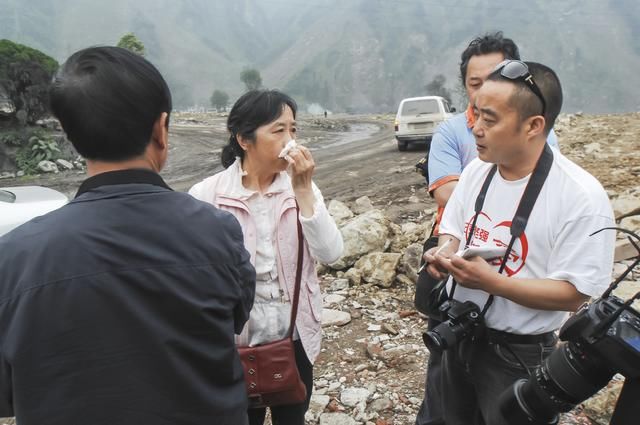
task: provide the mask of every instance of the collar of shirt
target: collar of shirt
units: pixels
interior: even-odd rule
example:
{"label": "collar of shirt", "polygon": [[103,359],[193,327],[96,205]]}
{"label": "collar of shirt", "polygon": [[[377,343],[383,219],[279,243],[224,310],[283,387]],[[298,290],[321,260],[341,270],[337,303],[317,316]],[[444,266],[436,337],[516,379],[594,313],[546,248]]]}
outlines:
{"label": "collar of shirt", "polygon": [[473,112],[473,108],[471,104],[469,104],[465,112],[467,120],[467,127],[472,129],[475,124],[475,116]]}
{"label": "collar of shirt", "polygon": [[158,186],[170,190],[172,190],[164,181],[159,174],[147,169],[126,169],[101,173],[88,178],[83,182],[76,193],[75,198],[86,192],[101,186],[111,185],[134,184],[148,184]]}
{"label": "collar of shirt", "polygon": [[[227,195],[240,200],[246,200],[254,196],[259,193],[257,190],[248,189],[242,185],[242,177],[248,174],[246,171],[242,169],[242,163],[240,158],[238,157],[235,162],[231,165],[233,174],[232,179],[234,183],[229,194]],[[289,189],[290,185],[289,182],[289,178],[285,171],[284,171],[277,174],[274,180],[263,195],[271,195],[283,192]]]}

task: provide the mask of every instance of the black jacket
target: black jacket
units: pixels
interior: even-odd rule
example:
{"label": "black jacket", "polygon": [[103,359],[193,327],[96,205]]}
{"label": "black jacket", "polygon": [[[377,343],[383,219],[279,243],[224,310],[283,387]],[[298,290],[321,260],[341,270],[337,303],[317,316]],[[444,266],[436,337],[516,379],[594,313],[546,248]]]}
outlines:
{"label": "black jacket", "polygon": [[243,244],[242,230],[233,216],[182,193],[171,191],[158,175],[141,169],[100,174],[84,181],[77,197],[66,206],[27,223],[0,238],[0,417],[16,415],[19,425],[172,424],[245,424],[247,403],[241,364],[234,343],[234,332],[239,333],[248,318],[255,291],[255,273]]}

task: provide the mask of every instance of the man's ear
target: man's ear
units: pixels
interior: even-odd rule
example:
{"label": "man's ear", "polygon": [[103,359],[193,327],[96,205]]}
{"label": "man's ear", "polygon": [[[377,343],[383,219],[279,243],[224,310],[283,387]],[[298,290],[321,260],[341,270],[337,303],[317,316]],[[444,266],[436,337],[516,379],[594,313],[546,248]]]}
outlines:
{"label": "man's ear", "polygon": [[537,116],[530,117],[528,125],[527,134],[530,138],[534,138],[540,134],[544,134],[544,130],[546,122],[542,115],[535,115]]}
{"label": "man's ear", "polygon": [[167,112],[162,112],[158,118],[154,123],[152,132],[151,143],[154,143],[156,148],[160,150],[168,150],[168,118],[169,116]]}

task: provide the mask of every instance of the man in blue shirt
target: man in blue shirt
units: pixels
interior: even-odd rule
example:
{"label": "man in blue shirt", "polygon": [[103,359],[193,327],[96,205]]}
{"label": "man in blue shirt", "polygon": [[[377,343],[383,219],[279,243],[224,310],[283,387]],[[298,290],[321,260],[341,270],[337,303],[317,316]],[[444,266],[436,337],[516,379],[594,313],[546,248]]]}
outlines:
{"label": "man in blue shirt", "polygon": [[[501,62],[506,59],[519,59],[518,49],[511,39],[503,38],[501,33],[496,33],[477,38],[472,41],[462,55],[460,68],[461,76],[469,101],[469,105],[464,113],[460,113],[441,124],[434,134],[428,156],[428,191],[434,198],[438,206],[438,224],[442,211],[458,181],[460,174],[467,164],[478,156],[475,140],[472,131],[475,120],[471,106],[474,101],[476,93],[492,70]],[[558,149],[558,140],[552,129],[547,139],[550,146]]]}

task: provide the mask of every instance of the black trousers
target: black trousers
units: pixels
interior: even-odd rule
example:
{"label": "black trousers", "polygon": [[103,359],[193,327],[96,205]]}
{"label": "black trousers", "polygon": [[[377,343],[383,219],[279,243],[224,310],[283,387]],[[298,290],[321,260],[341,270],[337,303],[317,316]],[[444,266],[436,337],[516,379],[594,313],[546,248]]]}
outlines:
{"label": "black trousers", "polygon": [[[270,407],[272,422],[273,425],[304,425],[304,418],[305,414],[308,409],[313,386],[313,366],[307,357],[300,340],[294,341],[295,355],[296,362],[301,378],[305,385],[307,390],[307,398],[304,402],[299,404]],[[266,415],[266,408],[259,408],[257,409],[248,409],[249,425],[263,425]]]}
{"label": "black trousers", "polygon": [[[442,402],[441,398],[442,390],[442,353],[433,352],[429,354],[425,384],[425,390],[424,397],[416,418],[415,425],[440,425],[444,424],[442,416]],[[429,318],[428,321],[428,330],[432,329],[442,322]]]}
{"label": "black trousers", "polygon": [[[425,384],[425,389],[424,398],[416,418],[415,425],[439,425],[443,424],[442,416],[441,399],[442,388],[441,381],[441,369],[442,357],[441,353],[434,352],[429,354]],[[417,285],[424,289],[420,293],[417,287],[416,297],[426,297],[428,293],[439,281],[430,276],[424,268],[419,275]],[[438,236],[430,236],[425,243],[423,248],[423,252],[438,245]],[[431,330],[441,322],[430,317],[427,323],[427,330]],[[420,300],[416,299],[416,304],[420,304]]]}
{"label": "black trousers", "polygon": [[526,344],[505,343],[488,340],[474,341],[467,338],[456,346],[444,351],[441,366],[441,403],[444,425],[513,425],[510,421],[502,416],[497,401],[501,393],[519,379],[528,377],[528,372],[519,361],[523,361],[529,370],[536,369],[555,347],[558,338],[552,337],[550,341]]}

